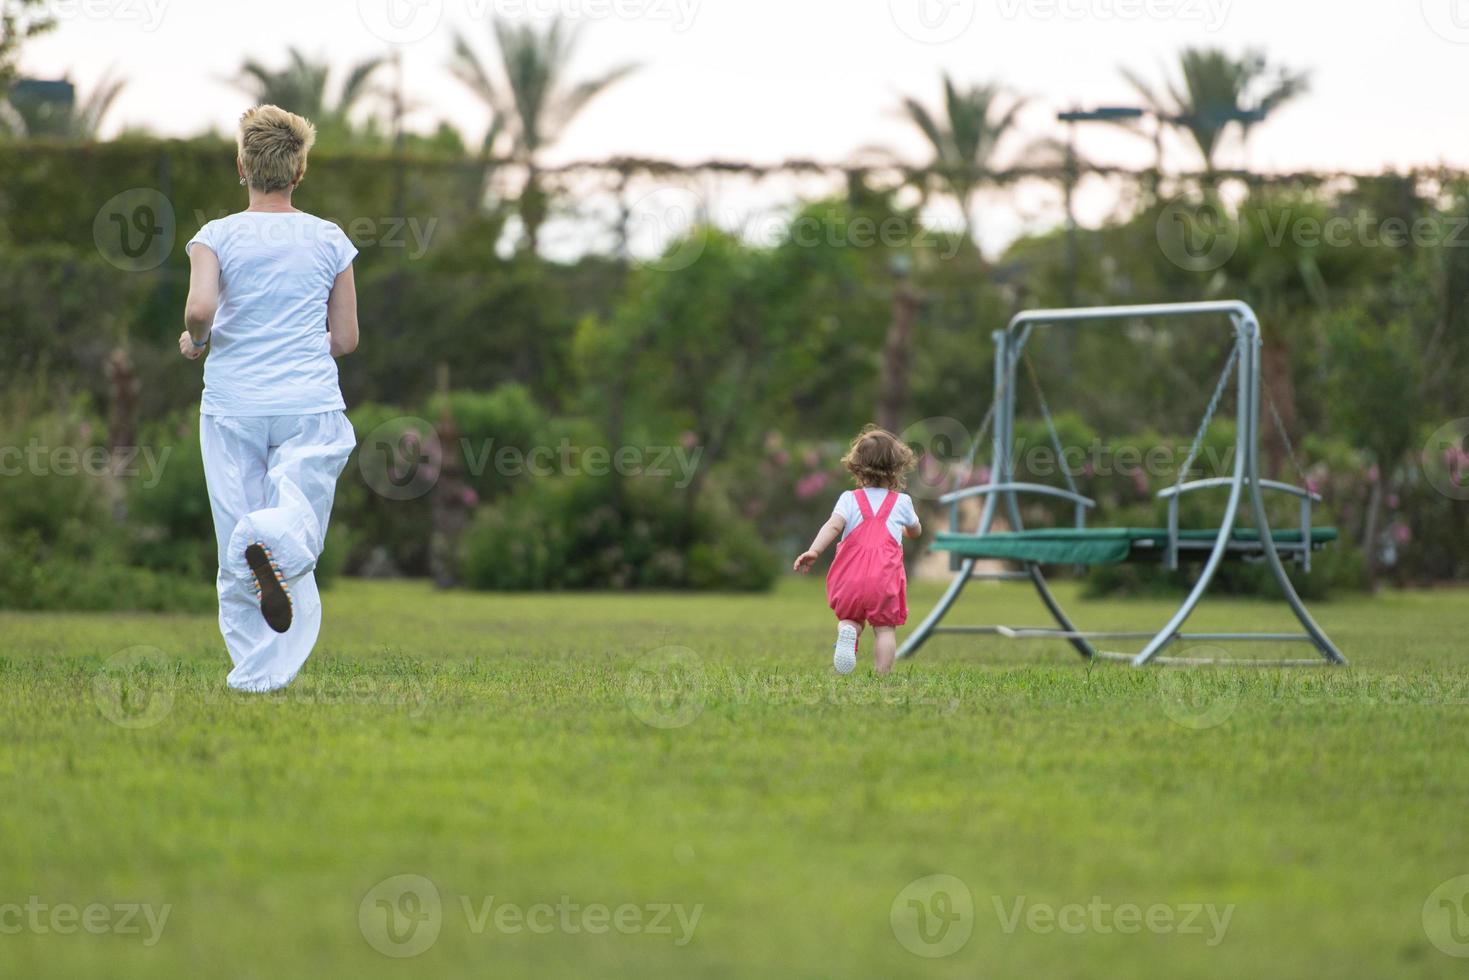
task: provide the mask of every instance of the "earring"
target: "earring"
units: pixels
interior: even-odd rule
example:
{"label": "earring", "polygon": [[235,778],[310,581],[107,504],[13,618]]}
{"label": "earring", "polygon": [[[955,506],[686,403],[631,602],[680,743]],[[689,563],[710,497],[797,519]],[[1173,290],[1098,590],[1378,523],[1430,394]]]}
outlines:
{"label": "earring", "polygon": [[242,186],[245,186],[247,183],[246,178],[241,177],[238,183]]}

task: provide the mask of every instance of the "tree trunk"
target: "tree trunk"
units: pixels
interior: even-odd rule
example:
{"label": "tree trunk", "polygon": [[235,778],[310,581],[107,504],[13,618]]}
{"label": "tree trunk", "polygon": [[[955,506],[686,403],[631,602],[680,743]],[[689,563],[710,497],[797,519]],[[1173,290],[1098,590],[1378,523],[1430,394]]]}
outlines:
{"label": "tree trunk", "polygon": [[1362,541],[1365,585],[1369,591],[1375,591],[1377,585],[1378,547],[1377,540],[1381,506],[1383,497],[1382,488],[1384,476],[1379,467],[1378,479],[1373,481],[1366,514]]}

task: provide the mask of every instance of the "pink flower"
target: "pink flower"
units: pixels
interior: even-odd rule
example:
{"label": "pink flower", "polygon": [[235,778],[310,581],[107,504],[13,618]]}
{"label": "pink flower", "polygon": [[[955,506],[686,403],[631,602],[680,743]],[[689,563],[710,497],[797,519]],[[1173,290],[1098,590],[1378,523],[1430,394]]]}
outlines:
{"label": "pink flower", "polygon": [[1379,468],[1376,464],[1372,464],[1366,471],[1366,477],[1370,483],[1377,483],[1380,477],[1380,472]]}
{"label": "pink flower", "polygon": [[805,464],[808,468],[814,469],[820,466],[820,457],[818,452],[814,450],[808,450],[803,456]]}
{"label": "pink flower", "polygon": [[477,492],[471,487],[465,485],[460,494],[460,502],[466,507],[472,508],[478,504],[479,500]]}
{"label": "pink flower", "polygon": [[698,439],[697,435],[693,431],[687,430],[681,434],[680,439],[682,446],[686,449],[692,450],[697,445]]}
{"label": "pink flower", "polygon": [[822,492],[826,487],[829,481],[829,477],[826,473],[818,471],[807,475],[797,482],[795,489],[798,499],[806,500]]}
{"label": "pink flower", "polygon": [[1133,484],[1137,493],[1142,496],[1146,496],[1149,490],[1149,486],[1146,474],[1140,469],[1134,469],[1132,475]]}
{"label": "pink flower", "polygon": [[1393,493],[1387,496],[1386,499],[1387,506],[1391,509],[1399,509],[1401,501],[1397,494]]}
{"label": "pink flower", "polygon": [[784,450],[780,450],[774,453],[774,461],[779,466],[785,466],[789,464],[790,460],[790,454]]}
{"label": "pink flower", "polygon": [[1313,494],[1321,494],[1321,485],[1320,481],[1314,478],[1307,478],[1305,485],[1306,490]]}
{"label": "pink flower", "polygon": [[1400,545],[1406,545],[1411,539],[1411,528],[1406,523],[1400,522],[1396,522],[1389,527],[1389,532],[1394,542]]}

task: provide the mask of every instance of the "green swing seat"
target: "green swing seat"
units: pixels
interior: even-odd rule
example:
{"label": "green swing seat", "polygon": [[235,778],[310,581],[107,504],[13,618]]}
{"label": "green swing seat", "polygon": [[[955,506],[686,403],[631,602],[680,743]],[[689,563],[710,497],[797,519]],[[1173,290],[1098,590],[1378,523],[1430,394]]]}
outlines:
{"label": "green swing seat", "polygon": [[[1085,528],[1067,527],[981,533],[939,532],[932,548],[965,558],[1020,561],[1041,564],[1095,565],[1163,559],[1168,548],[1168,531],[1164,528]],[[1177,533],[1180,558],[1193,551],[1203,558],[1212,550],[1219,534],[1218,529],[1182,529]],[[1225,555],[1241,558],[1264,553],[1258,529],[1238,526],[1232,530]],[[1281,550],[1301,550],[1304,533],[1298,529],[1272,530],[1272,538]],[[1336,527],[1313,527],[1309,531],[1310,547],[1316,551],[1339,537]]]}

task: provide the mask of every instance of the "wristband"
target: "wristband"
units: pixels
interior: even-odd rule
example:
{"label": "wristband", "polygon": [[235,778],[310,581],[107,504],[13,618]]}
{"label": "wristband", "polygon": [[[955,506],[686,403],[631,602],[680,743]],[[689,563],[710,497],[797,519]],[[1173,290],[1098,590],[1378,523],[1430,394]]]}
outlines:
{"label": "wristband", "polygon": [[210,341],[210,336],[207,336],[202,342],[195,340],[191,336],[190,338],[194,348],[197,349],[202,349],[208,345]]}

